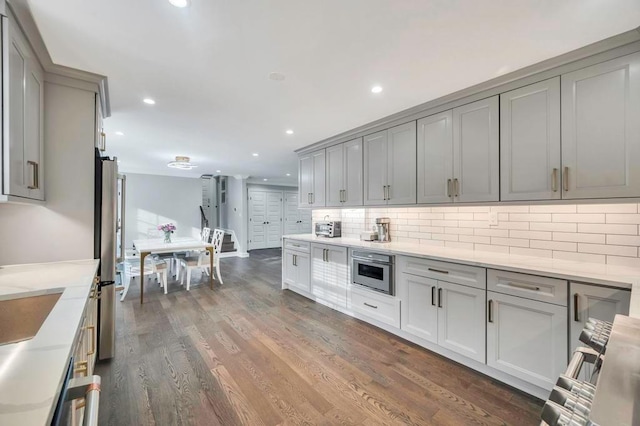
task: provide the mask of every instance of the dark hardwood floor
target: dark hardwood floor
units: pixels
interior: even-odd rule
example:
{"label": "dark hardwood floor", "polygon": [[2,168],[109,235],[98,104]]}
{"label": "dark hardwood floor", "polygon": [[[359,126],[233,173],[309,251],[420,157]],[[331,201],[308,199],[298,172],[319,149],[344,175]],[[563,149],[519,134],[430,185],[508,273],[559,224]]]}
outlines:
{"label": "dark hardwood floor", "polygon": [[194,272],[196,282],[188,293],[175,282],[169,284],[169,295],[164,295],[156,282],[145,285],[145,305],[139,305],[139,286],[133,282],[127,300],[117,305],[117,353],[113,360],[99,364],[96,373],[102,376],[100,425],[263,425],[295,424],[324,425],[434,424],[445,425],[488,424],[539,425],[540,401],[370,325],[322,306],[292,292],[281,290],[281,255],[279,250],[253,251],[249,259],[231,258],[220,260],[224,285],[216,284],[212,292],[207,281]]}

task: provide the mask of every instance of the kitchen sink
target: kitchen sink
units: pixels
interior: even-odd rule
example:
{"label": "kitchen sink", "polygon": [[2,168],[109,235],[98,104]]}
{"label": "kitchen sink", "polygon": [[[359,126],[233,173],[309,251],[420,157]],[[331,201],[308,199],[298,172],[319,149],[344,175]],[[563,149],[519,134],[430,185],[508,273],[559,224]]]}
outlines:
{"label": "kitchen sink", "polygon": [[41,294],[31,296],[24,294],[12,299],[6,300],[0,300],[0,345],[8,344],[31,339],[37,334],[42,325],[62,294],[62,292],[57,293]]}

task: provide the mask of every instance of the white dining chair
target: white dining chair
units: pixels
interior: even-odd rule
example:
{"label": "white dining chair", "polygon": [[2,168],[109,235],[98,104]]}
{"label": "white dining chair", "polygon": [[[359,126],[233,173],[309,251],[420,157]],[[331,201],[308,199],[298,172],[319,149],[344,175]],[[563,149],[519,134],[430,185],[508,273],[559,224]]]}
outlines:
{"label": "white dining chair", "polygon": [[222,229],[214,229],[213,237],[212,238],[212,242],[214,250],[214,266],[216,270],[216,274],[221,285],[223,283],[221,276],[220,265],[220,255],[225,233]]}
{"label": "white dining chair", "polygon": [[[195,269],[200,269],[207,275],[213,272],[210,269],[209,252],[205,250],[206,251],[196,252],[180,260],[181,264],[181,269],[185,271],[177,275],[182,285],[186,274],[187,284],[186,290],[190,290],[190,285],[192,270]],[[214,266],[220,284],[223,284],[221,277],[219,262],[219,254],[221,250],[222,243],[224,236],[224,231],[220,229],[215,229],[213,234],[212,241],[214,252]],[[206,241],[203,237],[203,242],[209,242],[208,239]]]}
{"label": "white dining chair", "polygon": [[[130,286],[131,280],[137,277],[140,277],[140,258],[131,254],[127,255],[125,251],[125,260],[121,264],[121,268],[123,272],[123,287],[120,300],[122,302],[126,296]],[[164,261],[153,256],[149,256],[145,260],[144,276],[151,276],[155,275],[158,281],[160,286],[164,288],[164,293],[167,294],[168,280],[167,263]]]}
{"label": "white dining chair", "polygon": [[[176,268],[175,266],[176,274],[176,279],[180,280],[181,273],[180,269],[184,263],[183,260],[188,257],[194,257],[206,252],[206,250],[203,251],[197,250],[196,251],[173,253],[173,258],[176,263]],[[211,236],[211,229],[207,227],[203,227],[201,234],[201,240],[206,243],[210,242]],[[207,272],[208,274],[208,267]]]}

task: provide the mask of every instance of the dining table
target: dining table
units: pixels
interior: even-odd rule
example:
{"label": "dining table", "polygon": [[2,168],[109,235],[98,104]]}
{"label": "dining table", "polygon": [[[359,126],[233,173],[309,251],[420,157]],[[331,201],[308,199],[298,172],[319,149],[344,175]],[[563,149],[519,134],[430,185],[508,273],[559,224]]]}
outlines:
{"label": "dining table", "polygon": [[196,238],[188,237],[175,237],[169,243],[162,238],[138,239],[133,241],[134,250],[140,255],[140,304],[144,303],[144,275],[145,258],[151,254],[160,254],[204,250],[209,251],[210,273],[209,275],[211,288],[213,288],[213,281],[214,249],[212,243],[208,243]]}

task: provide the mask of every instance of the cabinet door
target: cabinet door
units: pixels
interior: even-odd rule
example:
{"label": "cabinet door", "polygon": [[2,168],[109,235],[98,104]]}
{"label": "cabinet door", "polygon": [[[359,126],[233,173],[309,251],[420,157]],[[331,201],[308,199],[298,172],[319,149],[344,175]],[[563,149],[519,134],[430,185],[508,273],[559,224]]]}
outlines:
{"label": "cabinet door", "polygon": [[388,162],[387,171],[387,204],[391,205],[404,204],[416,204],[416,122],[411,122],[389,129],[388,132],[388,154],[387,158]]}
{"label": "cabinet door", "polygon": [[560,183],[560,78],[556,77],[544,81],[501,94],[500,99],[501,200],[537,200],[560,199]]}
{"label": "cabinet door", "polygon": [[454,201],[466,202],[499,201],[499,133],[498,129],[499,117],[499,108],[498,95],[453,109],[454,189]]}
{"label": "cabinet door", "polygon": [[297,269],[295,265],[295,255],[296,253],[290,250],[284,250],[283,257],[283,281],[287,286],[291,288],[296,286],[297,276]]}
{"label": "cabinet door", "polygon": [[326,256],[325,282],[326,288],[326,294],[323,299],[329,302],[333,305],[341,307],[346,307],[348,278],[348,259],[346,247],[332,246],[326,246],[327,251]]}
{"label": "cabinet door", "polygon": [[5,110],[4,119],[5,123],[4,136],[6,142],[9,148],[4,150],[4,192],[11,195],[25,197],[29,196],[29,187],[34,172],[30,173],[27,163],[25,145],[25,82],[27,78],[27,70],[30,59],[28,46],[20,31],[14,19],[8,19],[8,26],[8,76],[4,77],[8,79],[8,88],[5,92],[4,97],[5,108],[8,101],[8,106]]}
{"label": "cabinet door", "polygon": [[[618,314],[629,315],[629,309],[631,291],[575,283],[571,282],[570,287],[570,349],[572,353],[579,346],[587,346],[579,341],[579,337],[588,319],[593,318],[605,321],[613,322],[615,315]],[[591,375],[591,369],[589,364],[584,364],[579,378],[585,380],[589,380]]]}
{"label": "cabinet door", "polygon": [[345,169],[344,148],[342,144],[340,144],[326,149],[326,207],[337,207],[342,206],[342,191],[344,188],[344,173]]}
{"label": "cabinet door", "polygon": [[428,278],[402,273],[400,279],[398,290],[401,298],[402,307],[401,324],[401,329],[430,342],[437,343],[438,319],[437,296],[437,281]]}
{"label": "cabinet door", "polygon": [[640,119],[640,53],[636,53],[563,75],[561,79],[562,89],[562,160],[563,170],[567,172],[564,178],[562,197],[566,199],[590,198],[629,197],[640,197]]}
{"label": "cabinet door", "polygon": [[485,299],[486,291],[479,289],[446,282],[438,281],[438,345],[480,362],[485,363]]}
{"label": "cabinet door", "polygon": [[312,188],[312,207],[318,207],[325,206],[325,181],[326,173],[325,150],[320,150],[312,153],[313,163]]}
{"label": "cabinet door", "polygon": [[342,205],[347,206],[363,206],[363,141],[361,137],[352,141],[347,142],[343,144],[344,160],[343,202]]}
{"label": "cabinet door", "polygon": [[326,269],[326,246],[319,244],[311,244],[310,261],[310,277],[311,291],[315,297],[325,300],[329,297],[327,286],[325,281]]}
{"label": "cabinet door", "polygon": [[489,311],[487,326],[487,365],[545,389],[551,390],[560,374],[564,372],[568,363],[567,316],[567,307],[491,292],[487,292]]}
{"label": "cabinet door", "polygon": [[364,205],[383,205],[387,203],[386,196],[387,174],[387,157],[388,153],[387,146],[387,130],[364,136]]}
{"label": "cabinet door", "polygon": [[24,134],[25,142],[26,178],[29,191],[29,198],[41,200],[44,200],[44,184],[43,180],[44,174],[43,161],[44,157],[43,134],[43,119],[44,73],[42,69],[35,59],[32,57],[28,63],[27,74],[25,77],[25,124]]}
{"label": "cabinet door", "polygon": [[444,112],[418,120],[417,153],[417,203],[443,203],[453,201],[453,194],[450,188],[451,181],[453,177],[453,147],[452,110]]}
{"label": "cabinet door", "polygon": [[307,154],[299,156],[299,173],[298,177],[299,181],[298,189],[299,195],[299,203],[300,207],[310,207],[311,205],[312,184],[313,168],[313,159],[311,154]]}
{"label": "cabinet door", "polygon": [[296,279],[296,287],[308,293],[310,292],[310,259],[308,254],[304,253],[296,253],[296,268],[297,272]]}

